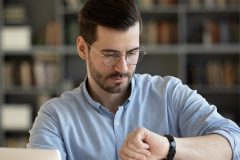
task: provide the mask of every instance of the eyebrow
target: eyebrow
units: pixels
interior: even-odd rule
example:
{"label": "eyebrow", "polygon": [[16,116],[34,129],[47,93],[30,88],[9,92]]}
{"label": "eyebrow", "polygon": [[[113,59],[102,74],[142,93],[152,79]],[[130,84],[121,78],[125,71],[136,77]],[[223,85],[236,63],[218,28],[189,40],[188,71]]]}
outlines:
{"label": "eyebrow", "polygon": [[[104,49],[100,51],[104,52],[120,52],[120,51],[112,49]],[[127,53],[132,51],[140,49],[140,46],[136,47],[128,51],[127,52]]]}

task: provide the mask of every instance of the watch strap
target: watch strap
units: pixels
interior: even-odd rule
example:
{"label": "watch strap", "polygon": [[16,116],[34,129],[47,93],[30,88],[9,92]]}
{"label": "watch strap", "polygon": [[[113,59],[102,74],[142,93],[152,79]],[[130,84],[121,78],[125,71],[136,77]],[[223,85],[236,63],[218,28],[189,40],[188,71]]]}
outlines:
{"label": "watch strap", "polygon": [[173,160],[176,152],[176,143],[173,136],[169,134],[165,135],[164,136],[168,139],[169,143],[169,147],[168,156],[167,154],[166,160]]}

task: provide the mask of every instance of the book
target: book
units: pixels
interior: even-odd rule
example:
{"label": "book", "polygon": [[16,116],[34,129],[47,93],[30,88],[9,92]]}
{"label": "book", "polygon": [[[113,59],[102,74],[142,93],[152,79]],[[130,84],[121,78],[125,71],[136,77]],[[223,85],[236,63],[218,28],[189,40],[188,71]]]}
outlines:
{"label": "book", "polygon": [[46,81],[45,78],[46,80],[45,73],[45,68],[44,63],[38,61],[34,63],[34,71],[35,83],[36,87],[42,88],[46,86],[46,82],[44,81]]}
{"label": "book", "polygon": [[10,5],[6,5],[4,12],[4,18],[5,24],[18,25],[22,25],[27,23],[27,12],[25,6],[22,4],[8,4]]}
{"label": "book", "polygon": [[158,34],[157,32],[158,28],[158,25],[156,21],[151,20],[149,21],[145,24],[144,30],[142,36],[143,36],[143,40],[145,43],[152,44],[157,44],[158,42],[158,36],[157,38]]}
{"label": "book", "polygon": [[50,87],[54,86],[58,83],[59,77],[59,73],[60,75],[59,71],[58,66],[55,62],[53,63],[47,63],[45,66],[45,74],[47,78],[46,79],[46,85]]}
{"label": "book", "polygon": [[217,0],[216,3],[217,3],[217,7],[221,8],[225,8],[227,4],[227,0]]}
{"label": "book", "polygon": [[2,28],[1,33],[0,41],[1,43],[1,47],[3,51],[26,51],[30,49],[31,47],[31,28],[28,26],[6,26]]}
{"label": "book", "polygon": [[30,128],[32,125],[32,109],[30,105],[28,104],[4,104],[1,108],[1,125],[3,130],[15,130],[13,131],[19,130],[24,131],[30,129]]}
{"label": "book", "polygon": [[213,60],[209,60],[207,63],[207,71],[208,85],[213,86],[217,86],[224,85],[224,74],[222,65],[220,61],[216,60],[215,61]]}
{"label": "book", "polygon": [[228,61],[230,60],[226,60],[223,64],[224,79],[224,83],[226,87],[231,87],[237,84],[237,64],[233,64],[235,63]]}
{"label": "book", "polygon": [[151,0],[140,0],[139,5],[141,8],[149,8],[153,6],[153,1]]}
{"label": "book", "polygon": [[219,26],[220,38],[219,38],[221,43],[228,43],[229,41],[230,32],[229,29],[229,24],[224,20],[223,20],[219,22]]}
{"label": "book", "polygon": [[30,62],[26,61],[22,61],[24,62],[21,62],[20,67],[20,83],[22,87],[26,88],[30,88],[32,85],[32,80],[33,82],[32,77],[34,77],[30,74],[32,74],[31,70],[32,66],[31,66]]}
{"label": "book", "polygon": [[58,60],[58,56],[54,53],[50,53],[38,52],[40,53],[36,53],[34,59],[34,71],[35,83],[37,87],[42,88],[46,88],[51,87],[57,85],[58,81],[59,81],[60,75]]}
{"label": "book", "polygon": [[60,44],[60,24],[56,21],[52,21],[54,22],[49,22],[46,27],[45,38],[45,44],[48,45],[56,46]]}
{"label": "book", "polygon": [[207,8],[211,8],[216,6],[216,4],[215,0],[204,0],[205,7]]}
{"label": "book", "polygon": [[170,36],[171,34],[170,40],[171,38],[171,43],[177,43],[178,41],[178,27],[177,22],[171,22],[171,31]]}
{"label": "book", "polygon": [[203,44],[208,45],[210,45],[215,44],[220,42],[220,27],[218,22],[210,19],[209,19],[205,22],[204,26],[203,37]]}
{"label": "book", "polygon": [[13,86],[14,82],[13,76],[14,68],[11,62],[5,62],[4,65],[4,86],[7,88],[9,88]]}
{"label": "book", "polygon": [[159,0],[159,5],[164,6],[171,6],[177,4],[177,0]]}
{"label": "book", "polygon": [[229,26],[229,30],[230,34],[229,41],[232,43],[238,43],[240,40],[240,32],[239,23],[238,25],[237,21],[232,21],[232,20],[228,22]]}
{"label": "book", "polygon": [[189,6],[193,8],[197,8],[201,6],[201,0],[189,0]]}
{"label": "book", "polygon": [[160,20],[158,27],[158,43],[161,44],[167,44],[171,43],[171,26],[170,22],[169,22],[165,20],[161,21]]}
{"label": "book", "polygon": [[70,8],[74,9],[78,9],[82,3],[81,0],[64,0],[67,7]]}
{"label": "book", "polygon": [[228,4],[231,6],[235,6],[240,7],[240,5],[239,0],[228,0]]}
{"label": "book", "polygon": [[29,139],[29,136],[21,136],[17,135],[19,136],[14,136],[6,137],[6,147],[21,148],[25,148],[27,143],[28,143]]}
{"label": "book", "polygon": [[221,42],[220,41],[220,30],[218,22],[212,20],[208,22],[210,23],[208,24],[209,26],[211,38],[211,43],[214,44]]}

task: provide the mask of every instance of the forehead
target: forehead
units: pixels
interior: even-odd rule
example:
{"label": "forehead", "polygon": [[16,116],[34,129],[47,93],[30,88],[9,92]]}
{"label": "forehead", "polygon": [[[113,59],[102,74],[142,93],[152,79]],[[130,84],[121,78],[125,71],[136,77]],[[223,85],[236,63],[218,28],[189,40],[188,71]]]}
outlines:
{"label": "forehead", "polygon": [[136,24],[130,27],[129,28],[129,29],[125,31],[121,30],[117,30],[112,28],[101,26],[97,26],[97,30],[96,35],[97,35],[95,43],[98,45],[110,46],[108,45],[110,45],[117,48],[119,47],[123,47],[126,48],[126,46],[131,45],[129,46],[135,45],[139,45],[139,41],[140,31],[139,23],[136,23]]}

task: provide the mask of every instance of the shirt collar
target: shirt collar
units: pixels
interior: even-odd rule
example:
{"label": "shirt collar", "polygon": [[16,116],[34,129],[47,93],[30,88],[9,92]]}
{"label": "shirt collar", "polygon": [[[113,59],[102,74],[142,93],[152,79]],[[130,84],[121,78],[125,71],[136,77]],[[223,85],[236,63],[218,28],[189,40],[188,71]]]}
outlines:
{"label": "shirt collar", "polygon": [[[102,109],[101,104],[93,100],[89,94],[88,90],[87,89],[87,78],[88,80],[87,76],[83,82],[82,87],[83,91],[83,95],[90,105],[94,107],[97,111],[101,112],[103,111],[103,107]],[[127,102],[128,104],[129,100],[130,102],[133,96],[135,84],[136,83],[135,80],[135,76],[133,76],[130,84],[131,88],[131,92],[129,97],[123,105],[125,109]]]}
{"label": "shirt collar", "polygon": [[83,82],[82,88],[83,90],[83,95],[84,97],[90,105],[94,108],[99,112],[102,112],[102,109],[100,107],[100,103],[97,102],[93,100],[89,94],[88,90],[87,89],[87,76]]}

